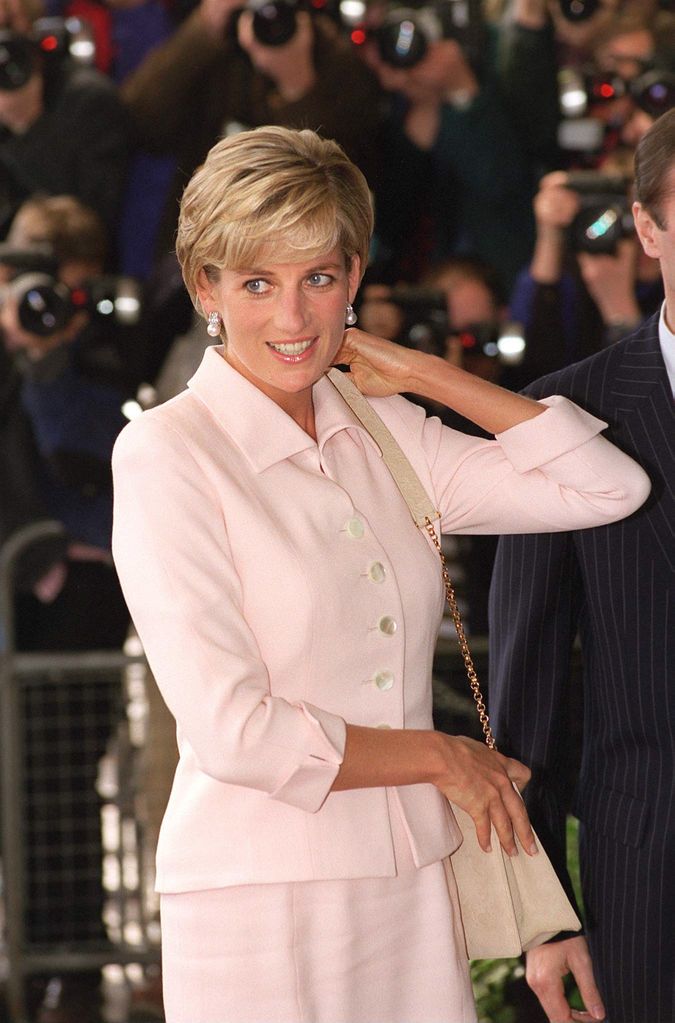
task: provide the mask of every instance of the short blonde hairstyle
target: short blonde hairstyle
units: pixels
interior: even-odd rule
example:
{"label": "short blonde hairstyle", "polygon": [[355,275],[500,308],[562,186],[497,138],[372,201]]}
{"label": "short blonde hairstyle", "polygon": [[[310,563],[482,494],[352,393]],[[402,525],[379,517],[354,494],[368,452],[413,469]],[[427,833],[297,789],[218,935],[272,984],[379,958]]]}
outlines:
{"label": "short blonde hairstyle", "polygon": [[322,139],[314,131],[265,126],[225,138],[214,145],[189,182],[182,197],[176,244],[176,251],[190,297],[200,313],[196,284],[202,269],[211,281],[217,280],[219,269],[254,269],[260,261],[293,262],[310,259],[339,246],[349,267],[355,254],[360,259],[361,271],[365,270],[373,224],[372,202],[366,179],[335,141]]}

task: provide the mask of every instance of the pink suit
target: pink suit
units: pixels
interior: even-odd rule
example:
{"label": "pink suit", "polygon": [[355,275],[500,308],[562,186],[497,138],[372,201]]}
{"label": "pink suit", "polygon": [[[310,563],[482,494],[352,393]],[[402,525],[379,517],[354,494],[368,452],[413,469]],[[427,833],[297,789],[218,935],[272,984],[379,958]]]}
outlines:
{"label": "pink suit", "polygon": [[[115,501],[114,556],[128,604],[160,688],[177,721],[180,760],[159,843],[157,885],[162,893],[184,893],[246,885],[395,877],[396,862],[387,789],[375,788],[330,793],[344,749],[345,722],[378,727],[432,728],[430,670],[444,601],[438,559],[427,539],[417,531],[375,444],[325,377],[314,386],[317,443],[211,347],[185,393],[133,421],[119,437],[114,454]],[[598,435],[605,425],[564,398],[548,398],[546,413],[487,442],[450,431],[401,396],[371,401],[406,453],[441,512],[443,533],[547,532],[603,524],[626,516],[645,500],[650,485],[641,468]],[[430,784],[394,790],[416,868],[437,863],[456,848],[460,836],[442,795]]]}

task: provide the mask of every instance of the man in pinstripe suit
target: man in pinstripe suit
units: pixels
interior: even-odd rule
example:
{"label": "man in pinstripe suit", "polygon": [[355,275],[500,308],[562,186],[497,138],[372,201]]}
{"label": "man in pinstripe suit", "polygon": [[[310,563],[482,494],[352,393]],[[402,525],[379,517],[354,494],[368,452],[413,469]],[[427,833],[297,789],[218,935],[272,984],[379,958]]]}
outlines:
{"label": "man in pinstripe suit", "polygon": [[[610,439],[644,466],[652,478],[652,493],[645,505],[629,518],[609,526],[563,534],[508,537],[501,540],[491,591],[490,709],[502,752],[527,762],[534,774],[525,796],[531,817],[568,891],[571,887],[565,864],[565,768],[571,742],[570,720],[574,697],[570,676],[571,647],[579,632],[583,657],[583,731],[578,783],[572,809],[580,819],[580,854],[587,937],[564,935],[528,954],[527,975],[550,1021],[606,1019],[611,1023],[670,1023],[675,1020],[673,946],[675,864],[674,783],[675,677],[675,414],[675,108],[656,121],[637,148],[634,217],[643,249],[660,262],[666,296],[663,308],[632,335],[607,350],[536,382],[527,389],[532,396],[565,394],[608,422]],[[588,1012],[572,1012],[565,998],[562,978],[570,971],[576,979]]]}

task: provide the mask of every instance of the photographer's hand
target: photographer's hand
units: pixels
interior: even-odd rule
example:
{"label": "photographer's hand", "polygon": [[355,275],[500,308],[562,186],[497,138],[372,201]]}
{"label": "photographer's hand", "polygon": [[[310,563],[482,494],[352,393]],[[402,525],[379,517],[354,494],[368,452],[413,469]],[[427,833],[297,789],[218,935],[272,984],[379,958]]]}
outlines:
{"label": "photographer's hand", "polygon": [[4,297],[0,310],[0,329],[2,333],[2,340],[7,351],[16,354],[22,353],[31,363],[36,363],[44,359],[54,350],[72,342],[87,322],[87,314],[83,312],[76,313],[65,327],[47,336],[36,335],[24,329],[19,320],[17,302],[10,293]]}
{"label": "photographer's hand", "polygon": [[26,34],[30,32],[32,25],[32,18],[29,16],[27,7],[19,0],[0,0],[0,27],[11,29],[19,33]]}
{"label": "photographer's hand", "polygon": [[288,42],[280,46],[265,46],[257,40],[253,31],[253,14],[246,10],[240,17],[238,28],[238,39],[241,46],[248,54],[256,70],[267,76],[274,81],[280,97],[284,102],[291,103],[299,100],[314,88],[317,78],[313,55],[314,31],[310,15],[302,10],[296,14],[296,31]]}
{"label": "photographer's hand", "polygon": [[618,242],[616,254],[600,254],[578,253],[578,262],[585,285],[599,309],[604,323],[607,327],[625,326],[626,331],[641,320],[642,315],[635,296],[635,289],[637,262],[639,249],[637,239],[627,238]]}
{"label": "photographer's hand", "polygon": [[200,19],[206,28],[215,35],[223,35],[234,11],[241,7],[242,0],[201,0],[198,10]]}
{"label": "photographer's hand", "polygon": [[541,284],[553,284],[559,281],[562,270],[563,257],[565,246],[565,232],[580,208],[578,194],[566,187],[567,175],[565,171],[555,171],[544,176],[541,180],[539,190],[534,200],[534,209],[537,231],[534,253],[530,266],[530,273],[534,280]]}

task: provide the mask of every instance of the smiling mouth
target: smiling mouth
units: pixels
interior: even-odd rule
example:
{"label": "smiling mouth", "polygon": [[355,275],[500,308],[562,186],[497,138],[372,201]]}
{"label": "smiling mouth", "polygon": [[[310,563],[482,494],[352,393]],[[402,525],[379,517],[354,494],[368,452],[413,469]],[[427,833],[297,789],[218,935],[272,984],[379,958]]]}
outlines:
{"label": "smiling mouth", "polygon": [[307,340],[285,343],[276,343],[268,342],[268,346],[274,351],[283,356],[293,358],[297,358],[303,355],[315,342],[315,337]]}

